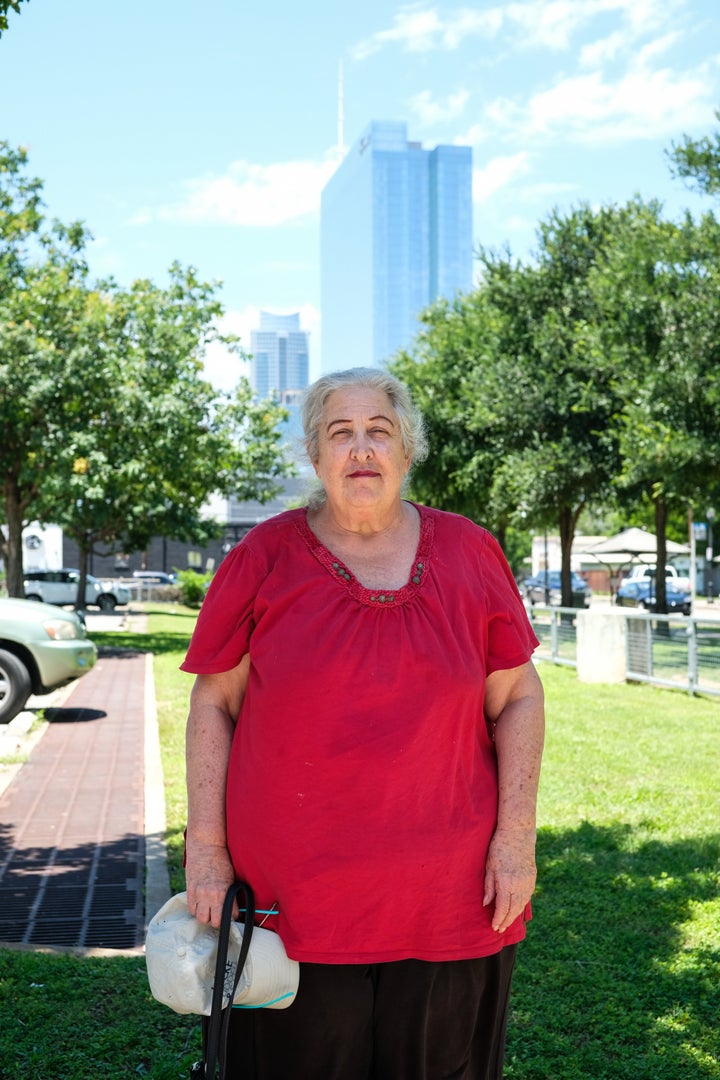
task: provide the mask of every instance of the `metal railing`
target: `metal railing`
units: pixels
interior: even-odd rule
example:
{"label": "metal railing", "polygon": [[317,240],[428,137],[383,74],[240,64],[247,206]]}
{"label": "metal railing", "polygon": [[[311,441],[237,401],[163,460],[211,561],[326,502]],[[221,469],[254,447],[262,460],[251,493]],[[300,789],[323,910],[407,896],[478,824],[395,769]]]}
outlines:
{"label": "metal railing", "polygon": [[626,614],[626,678],[631,681],[646,682],[670,688],[682,689],[692,693],[700,692],[720,696],[720,620],[706,617],[658,616],[637,612]]}
{"label": "metal railing", "polygon": [[[625,620],[625,677],[628,681],[643,682],[674,689],[720,696],[720,618],[702,614],[693,616],[672,615],[662,616],[635,610],[622,610],[617,614]],[[527,612],[540,644],[534,656],[553,663],[573,667],[577,667],[577,609],[536,605]]]}
{"label": "metal railing", "polygon": [[556,664],[577,667],[577,650],[576,617],[579,609],[540,605],[538,604],[528,608],[528,615],[540,645],[534,654],[537,658],[551,661]]}

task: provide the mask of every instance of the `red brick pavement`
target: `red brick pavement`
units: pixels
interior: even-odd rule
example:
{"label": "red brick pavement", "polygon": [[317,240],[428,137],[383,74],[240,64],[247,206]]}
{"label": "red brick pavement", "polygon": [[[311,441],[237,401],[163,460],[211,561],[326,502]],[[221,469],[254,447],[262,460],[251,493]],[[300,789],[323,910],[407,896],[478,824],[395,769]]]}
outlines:
{"label": "red brick pavement", "polygon": [[78,681],[62,708],[45,710],[49,725],[29,759],[0,798],[0,942],[116,948],[132,948],[142,943],[144,928],[143,894],[144,876],[144,758],[145,654],[111,652],[101,655],[94,669]]}

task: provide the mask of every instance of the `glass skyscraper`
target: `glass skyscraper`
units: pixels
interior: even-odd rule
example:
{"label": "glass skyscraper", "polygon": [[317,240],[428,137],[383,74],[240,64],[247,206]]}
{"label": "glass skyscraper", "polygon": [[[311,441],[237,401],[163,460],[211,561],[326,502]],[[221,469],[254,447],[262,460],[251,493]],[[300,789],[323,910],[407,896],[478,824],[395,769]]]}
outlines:
{"label": "glass skyscraper", "polygon": [[283,315],[260,311],[260,329],[251,331],[251,368],[250,383],[258,398],[276,397],[279,401],[282,392],[301,390],[308,386],[309,364],[308,333],[300,329],[300,317],[298,313]]}
{"label": "glass skyscraper", "polygon": [[409,346],[418,329],[417,316],[432,300],[472,288],[472,148],[441,145],[430,151],[408,140],[405,122],[373,122],[348,154],[322,192],[321,209],[321,299],[323,370],[328,371],[354,366],[379,366],[399,349]]}

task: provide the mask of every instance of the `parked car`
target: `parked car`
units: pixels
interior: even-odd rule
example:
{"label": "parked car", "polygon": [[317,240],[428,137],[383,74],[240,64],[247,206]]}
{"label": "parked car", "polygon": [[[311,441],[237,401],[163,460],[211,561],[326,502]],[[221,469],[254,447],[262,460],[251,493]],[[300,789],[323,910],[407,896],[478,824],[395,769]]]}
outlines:
{"label": "parked car", "polygon": [[[58,605],[71,605],[76,603],[78,590],[79,570],[63,568],[58,570],[37,570],[27,571],[24,575],[25,599]],[[130,591],[118,582],[100,579],[87,574],[85,598],[85,606],[95,606],[104,611],[111,611],[118,605],[127,605],[131,599]]]}
{"label": "parked car", "polygon": [[95,645],[88,639],[84,624],[74,612],[60,610],[56,607],[21,599],[3,598],[0,602],[0,723],[8,723],[23,709],[30,695],[47,693],[83,675],[94,666],[97,654]]}
{"label": "parked car", "polygon": [[[548,603],[554,606],[561,605],[561,572],[541,570],[537,575],[525,579],[523,586],[524,595],[531,605]],[[572,586],[572,606],[580,608],[590,606],[592,593],[586,582],[576,572],[572,572],[571,578]]]}
{"label": "parked car", "polygon": [[149,585],[172,585],[176,583],[178,576],[174,573],[169,573],[162,571],[133,571],[133,579],[137,582]]}
{"label": "parked car", "polygon": [[[689,593],[691,588],[689,577],[681,576],[675,566],[666,563],[665,571],[666,581],[675,588],[685,592]],[[649,564],[640,564],[633,567],[627,579],[629,581],[654,581],[656,577],[656,566]]]}
{"label": "parked car", "polygon": [[[657,603],[655,582],[650,579],[640,579],[624,581],[618,589],[615,601],[617,605],[634,607],[650,611],[656,610]],[[668,580],[666,584],[666,595],[668,612],[681,612],[686,615],[691,615],[691,595]]]}

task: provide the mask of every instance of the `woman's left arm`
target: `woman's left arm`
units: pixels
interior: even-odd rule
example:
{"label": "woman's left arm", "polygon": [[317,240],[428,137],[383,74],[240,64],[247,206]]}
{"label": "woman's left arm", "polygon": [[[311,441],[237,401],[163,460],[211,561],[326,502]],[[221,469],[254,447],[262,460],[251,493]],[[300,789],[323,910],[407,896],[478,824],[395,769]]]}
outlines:
{"label": "woman's left arm", "polygon": [[498,808],[497,825],[488,851],[484,888],[484,906],[494,902],[493,930],[503,933],[524,910],[534,890],[536,877],[535,855],[537,794],[544,737],[543,687],[531,661],[514,669],[496,671],[488,677],[485,701],[486,718],[494,725],[498,770]]}

